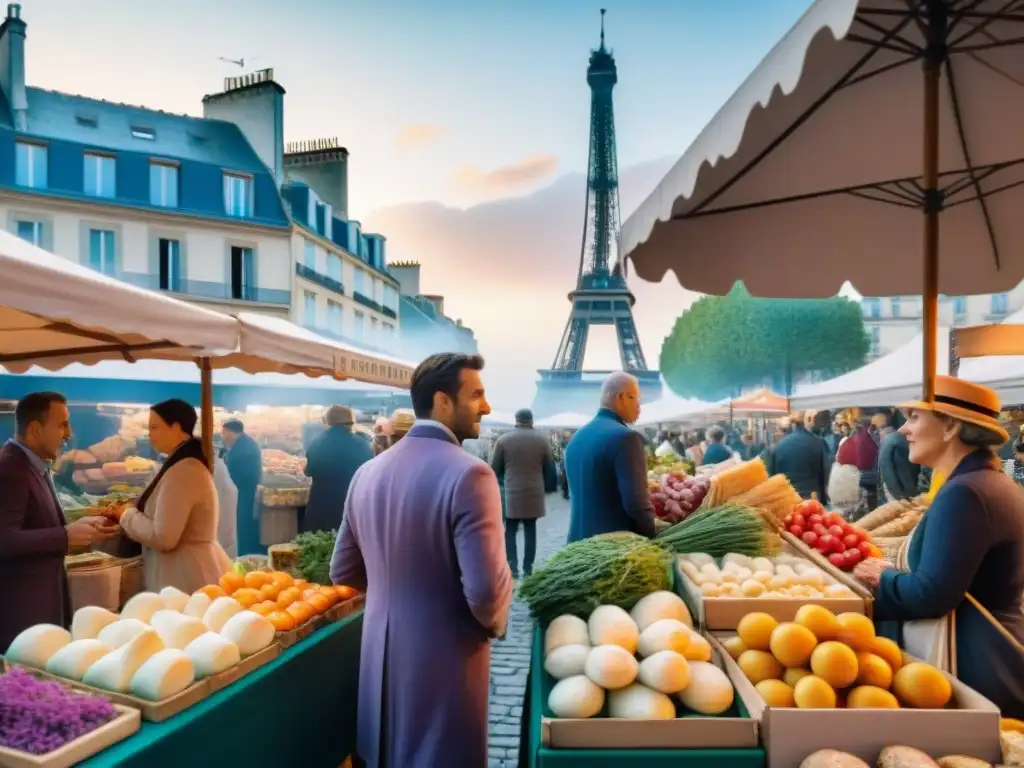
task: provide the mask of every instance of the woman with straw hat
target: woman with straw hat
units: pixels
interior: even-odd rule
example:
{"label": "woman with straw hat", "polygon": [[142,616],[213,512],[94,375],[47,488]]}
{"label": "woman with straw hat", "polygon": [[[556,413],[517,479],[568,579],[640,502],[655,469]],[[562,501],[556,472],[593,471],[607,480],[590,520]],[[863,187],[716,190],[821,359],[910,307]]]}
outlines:
{"label": "woman with straw hat", "polygon": [[1001,404],[994,390],[952,377],[938,376],[933,401],[903,404],[908,421],[900,430],[908,439],[910,461],[932,468],[946,478],[925,515],[897,556],[895,569],[885,561],[870,558],[857,566],[854,575],[875,591],[875,620],[901,622],[901,645],[910,653],[945,669],[997,705],[1006,717],[1024,718],[1024,502],[1022,491],[1002,470],[994,451],[1009,439],[998,419]]}

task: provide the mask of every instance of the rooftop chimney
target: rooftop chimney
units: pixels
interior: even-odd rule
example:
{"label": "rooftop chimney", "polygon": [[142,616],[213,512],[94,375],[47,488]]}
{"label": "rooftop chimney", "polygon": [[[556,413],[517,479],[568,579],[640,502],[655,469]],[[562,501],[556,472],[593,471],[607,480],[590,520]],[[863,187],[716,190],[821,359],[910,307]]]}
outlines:
{"label": "rooftop chimney", "polygon": [[348,221],[347,203],[348,199],[347,168],[348,150],[341,146],[337,138],[320,138],[311,140],[289,142],[285,150],[284,163],[287,178],[303,183],[312,189],[321,200],[331,206],[335,215]]}
{"label": "rooftop chimney", "polygon": [[204,96],[204,118],[220,120],[236,124],[250,143],[262,162],[271,170],[279,186],[284,182],[283,99],[286,91],[274,80],[274,69],[269,68],[224,79],[224,89],[221,93]]}
{"label": "rooftop chimney", "polygon": [[387,270],[399,283],[401,294],[413,297],[420,295],[420,263],[413,261],[398,261],[387,264]]}
{"label": "rooftop chimney", "polygon": [[16,3],[12,3],[7,6],[7,15],[0,27],[0,87],[9,104],[14,130],[23,132],[27,130],[27,114],[28,108],[25,83],[25,54],[26,24],[21,18],[21,5]]}

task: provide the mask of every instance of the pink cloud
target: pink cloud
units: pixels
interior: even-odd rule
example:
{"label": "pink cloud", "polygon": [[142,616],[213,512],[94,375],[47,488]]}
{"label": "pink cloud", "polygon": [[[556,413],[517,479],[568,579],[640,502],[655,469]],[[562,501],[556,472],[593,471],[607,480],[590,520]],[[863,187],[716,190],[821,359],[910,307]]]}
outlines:
{"label": "pink cloud", "polygon": [[452,176],[455,185],[469,191],[485,195],[497,195],[517,192],[530,187],[553,176],[558,166],[558,158],[549,154],[535,154],[527,157],[518,162],[486,171],[481,170],[478,166],[468,165],[457,168]]}
{"label": "pink cloud", "polygon": [[400,149],[415,149],[438,141],[443,134],[442,128],[438,125],[430,123],[411,123],[404,127],[397,138],[396,143]]}

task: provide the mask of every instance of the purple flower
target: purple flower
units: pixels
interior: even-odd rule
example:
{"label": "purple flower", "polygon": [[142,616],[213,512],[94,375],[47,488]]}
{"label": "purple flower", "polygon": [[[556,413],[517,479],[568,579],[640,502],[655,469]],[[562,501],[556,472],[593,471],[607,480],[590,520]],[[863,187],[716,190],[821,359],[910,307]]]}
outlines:
{"label": "purple flower", "polygon": [[117,712],[109,700],[103,697],[73,691],[58,682],[38,678],[20,668],[15,668],[5,674],[0,674],[0,745],[20,751],[36,755],[46,754],[92,731],[117,717]]}

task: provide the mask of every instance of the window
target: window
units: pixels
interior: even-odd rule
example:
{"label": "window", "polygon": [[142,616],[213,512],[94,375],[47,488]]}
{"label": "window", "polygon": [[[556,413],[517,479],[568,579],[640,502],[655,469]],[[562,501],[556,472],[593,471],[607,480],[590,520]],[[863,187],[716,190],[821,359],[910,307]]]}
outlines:
{"label": "window", "polygon": [[880,333],[881,329],[876,326],[870,329],[871,335],[871,345],[870,354],[877,357],[880,353]]}
{"label": "window", "polygon": [[114,157],[86,152],[84,156],[84,181],[83,190],[86,195],[98,197],[113,198],[116,194],[116,162]]}
{"label": "window", "polygon": [[354,312],[355,322],[355,337],[358,341],[362,339],[364,331],[364,320],[365,316],[363,312],[358,310]]}
{"label": "window", "polygon": [[862,310],[864,315],[871,318],[881,318],[881,301],[877,298],[864,298],[862,301]]}
{"label": "window", "polygon": [[176,208],[178,204],[178,167],[167,163],[153,161],[150,165],[150,201],[152,205],[163,207]]}
{"label": "window", "polygon": [[252,217],[252,178],[225,173],[224,180],[225,211],[228,215],[238,217]]}
{"label": "window", "polygon": [[958,317],[966,314],[967,306],[966,297],[962,296],[956,296],[953,301],[954,313]]}
{"label": "window", "polygon": [[43,247],[43,223],[38,221],[18,220],[16,233],[18,237],[38,247]]}
{"label": "window", "polygon": [[340,282],[342,281],[342,260],[337,254],[329,253],[327,255],[327,273],[329,277]]}
{"label": "window", "polygon": [[47,187],[48,165],[48,148],[43,145],[19,141],[16,144],[16,184],[19,186],[38,189],[43,189]]}
{"label": "window", "polygon": [[154,129],[136,126],[131,128],[131,134],[133,138],[145,140],[155,140],[155,133]]}
{"label": "window", "polygon": [[181,253],[180,242],[177,240],[160,238],[158,242],[159,266],[159,286],[160,290],[180,291],[182,287],[181,262]]}
{"label": "window", "polygon": [[310,270],[315,271],[316,267],[316,246],[312,241],[304,240],[303,265]]}
{"label": "window", "polygon": [[319,235],[324,236],[326,235],[327,206],[324,203],[316,202],[315,207],[315,230]]}
{"label": "window", "polygon": [[93,269],[104,274],[114,276],[116,275],[115,235],[114,231],[91,229],[89,235],[89,266]]}
{"label": "window", "polygon": [[1008,293],[1000,293],[991,295],[991,314],[996,315],[1002,315],[1008,312]]}
{"label": "window", "polygon": [[256,267],[253,249],[247,247],[231,246],[231,298],[238,300],[254,300],[256,293],[255,269]]}
{"label": "window", "polygon": [[328,328],[332,333],[341,334],[343,326],[343,309],[341,305],[332,301],[327,301],[328,318]]}
{"label": "window", "polygon": [[901,308],[900,299],[897,297],[893,297],[891,300],[891,306],[892,316],[895,318],[899,318],[901,315]]}
{"label": "window", "polygon": [[316,294],[309,291],[303,291],[303,321],[306,326],[310,328],[317,328]]}
{"label": "window", "polygon": [[392,286],[385,283],[383,290],[383,306],[397,312],[398,306],[398,291]]}
{"label": "window", "polygon": [[365,272],[356,266],[355,271],[354,291],[366,295],[365,288]]}
{"label": "window", "polygon": [[377,342],[379,330],[378,325],[378,318],[370,316],[370,339],[373,343]]}

